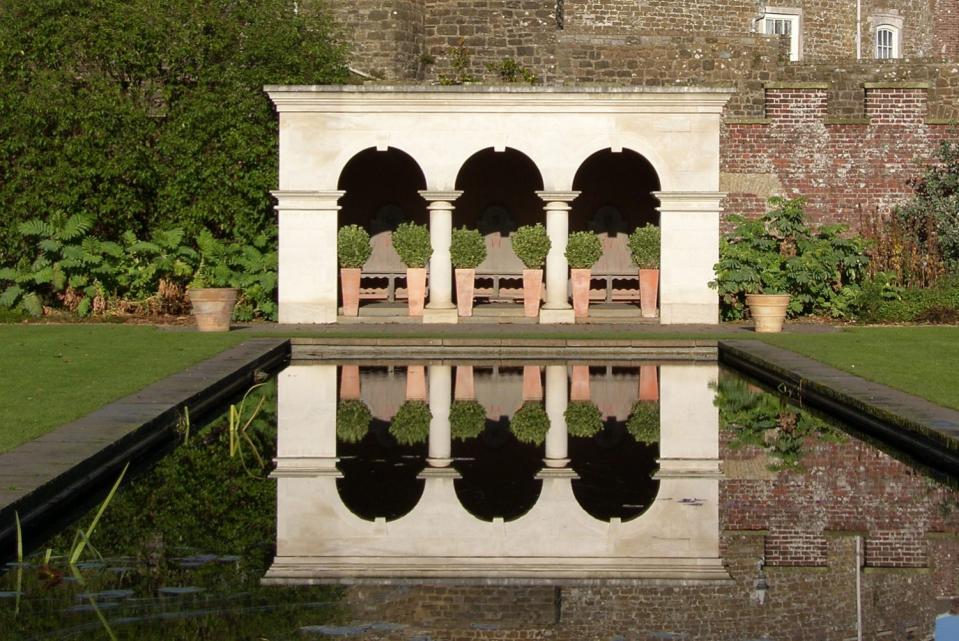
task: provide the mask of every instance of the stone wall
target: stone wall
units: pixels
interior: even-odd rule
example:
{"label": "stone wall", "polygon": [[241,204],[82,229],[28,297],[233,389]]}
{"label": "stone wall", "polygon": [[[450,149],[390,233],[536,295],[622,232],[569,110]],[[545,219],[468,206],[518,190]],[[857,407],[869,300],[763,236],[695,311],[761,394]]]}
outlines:
{"label": "stone wall", "polygon": [[333,1],[326,3],[342,33],[342,37],[352,46],[351,67],[360,73],[384,80],[414,80],[422,78],[423,70],[421,58],[424,50],[424,25],[425,15],[422,0],[351,0],[347,2]]}

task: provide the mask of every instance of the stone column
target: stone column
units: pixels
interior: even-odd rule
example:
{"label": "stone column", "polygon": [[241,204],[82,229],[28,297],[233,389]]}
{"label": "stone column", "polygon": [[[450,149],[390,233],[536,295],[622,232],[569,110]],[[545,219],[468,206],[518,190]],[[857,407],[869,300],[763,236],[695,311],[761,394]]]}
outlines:
{"label": "stone column", "polygon": [[280,190],[271,192],[278,202],[276,209],[279,217],[278,276],[279,322],[312,324],[335,323],[337,319],[338,277],[337,242],[339,199],[345,191],[308,191]]}
{"label": "stone column", "polygon": [[565,252],[568,240],[570,204],[581,192],[544,192],[536,193],[546,204],[546,228],[551,244],[546,263],[546,300],[541,310],[539,323],[575,323],[574,313],[568,299],[568,286],[569,270]]}
{"label": "stone column", "polygon": [[324,470],[336,472],[336,456],[337,369],[335,365],[313,365],[305,366],[291,365],[277,375],[277,473],[300,471],[320,472]]}
{"label": "stone column", "polygon": [[660,201],[661,255],[660,291],[660,323],[665,324],[719,324],[719,301],[717,292],[707,284],[715,279],[714,266],[719,261],[719,226],[722,201],[726,194],[718,192],[653,192]]}
{"label": "stone column", "polygon": [[429,385],[429,405],[432,417],[430,421],[427,464],[432,467],[447,467],[452,463],[451,448],[451,427],[449,418],[451,405],[452,377],[451,367],[447,365],[430,365],[428,379]]}
{"label": "stone column", "polygon": [[568,440],[567,427],[564,415],[568,405],[567,370],[566,365],[547,365],[545,377],[545,408],[550,422],[550,426],[546,436],[544,464],[550,468],[563,468],[569,463],[568,452]]}
{"label": "stone column", "polygon": [[462,191],[419,191],[420,195],[427,200],[430,217],[430,236],[432,251],[429,266],[429,301],[425,308],[423,318],[423,323],[458,323],[458,316],[456,308],[452,301],[453,274],[450,253],[452,225],[453,202],[461,195]]}

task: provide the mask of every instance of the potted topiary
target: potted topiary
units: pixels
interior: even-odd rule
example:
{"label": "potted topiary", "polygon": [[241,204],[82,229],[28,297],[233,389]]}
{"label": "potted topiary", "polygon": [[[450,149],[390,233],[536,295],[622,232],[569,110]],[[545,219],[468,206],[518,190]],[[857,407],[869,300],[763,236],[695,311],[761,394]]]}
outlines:
{"label": "potted topiary", "polygon": [[542,445],[549,429],[549,418],[542,404],[534,401],[526,401],[516,412],[510,422],[510,428],[515,437],[522,443],[537,445]]}
{"label": "potted topiary", "polygon": [[526,317],[537,317],[542,296],[543,269],[551,244],[545,228],[541,223],[533,225],[522,226],[514,232],[511,239],[514,252],[527,268],[523,271],[524,292],[524,312]]}
{"label": "potted topiary", "polygon": [[428,405],[425,401],[415,400],[407,400],[399,407],[390,425],[389,431],[400,445],[413,445],[425,442],[429,435],[429,427],[432,416]]}
{"label": "potted topiary", "polygon": [[342,442],[350,444],[359,443],[367,435],[372,417],[371,411],[364,402],[358,399],[348,399],[339,401],[337,406],[336,421],[336,435]]}
{"label": "potted topiary", "polygon": [[230,287],[225,278],[202,259],[187,289],[187,293],[199,331],[204,332],[216,332],[229,331],[233,311],[239,292],[238,288]]}
{"label": "potted topiary", "polygon": [[456,288],[458,315],[462,317],[472,317],[475,276],[475,269],[486,259],[487,251],[484,236],[477,230],[463,227],[452,231],[450,252],[452,265],[455,269]]}
{"label": "potted topiary", "polygon": [[652,445],[658,443],[660,439],[660,425],[659,406],[657,402],[638,401],[633,405],[626,424],[627,430],[637,442]]}
{"label": "potted topiary", "polygon": [[410,222],[400,224],[392,234],[392,243],[395,250],[407,268],[407,291],[409,316],[422,316],[425,302],[426,280],[426,268],[432,253],[429,230],[425,225],[420,225]]}
{"label": "potted topiary", "polygon": [[596,404],[590,401],[573,401],[568,404],[564,414],[568,434],[575,437],[591,437],[600,432],[603,426],[602,414]]}
{"label": "potted topiary", "polygon": [[361,269],[372,253],[372,247],[369,235],[362,227],[354,224],[340,228],[337,235],[337,254],[340,267],[341,289],[344,316],[358,316]]}
{"label": "potted topiary", "polygon": [[480,403],[474,400],[457,400],[452,403],[449,416],[452,437],[464,441],[478,436],[484,431],[486,423],[486,411]]}
{"label": "potted topiary", "polygon": [[592,266],[602,257],[602,243],[596,234],[586,231],[579,231],[569,235],[565,256],[571,269],[572,294],[575,317],[588,317],[589,296]]}
{"label": "potted topiary", "polygon": [[657,306],[659,279],[661,232],[659,227],[648,224],[642,227],[637,227],[629,237],[628,243],[633,261],[639,268],[640,293],[642,316],[646,318],[655,318],[657,314]]}

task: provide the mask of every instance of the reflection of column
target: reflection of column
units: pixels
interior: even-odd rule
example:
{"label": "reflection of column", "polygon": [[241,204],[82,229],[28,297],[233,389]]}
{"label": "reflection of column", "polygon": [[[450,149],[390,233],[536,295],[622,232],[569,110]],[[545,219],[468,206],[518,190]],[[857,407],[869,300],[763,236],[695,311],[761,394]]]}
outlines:
{"label": "reflection of column", "polygon": [[714,265],[719,261],[719,219],[725,194],[717,192],[654,192],[655,196],[660,200],[661,254],[660,291],[660,323],[665,324],[677,324],[696,323],[719,324],[718,293],[707,285],[715,278]]}
{"label": "reflection of column", "polygon": [[567,428],[564,415],[567,408],[567,370],[565,365],[546,365],[545,405],[550,424],[546,437],[544,461],[547,467],[556,468],[564,467],[569,463],[568,452],[568,441]]}
{"label": "reflection of column", "polygon": [[338,209],[337,200],[346,193],[342,191],[303,191],[281,190],[272,192],[278,203],[276,207],[279,216],[278,265],[278,298],[280,323],[335,323],[337,319],[338,275],[337,249]]}
{"label": "reflection of column", "polygon": [[451,374],[451,367],[446,365],[430,365],[429,370],[429,402],[431,417],[429,430],[428,463],[431,467],[447,467],[452,463],[451,452],[451,432],[450,417],[452,379]]}
{"label": "reflection of column", "polygon": [[456,323],[458,319],[457,311],[452,301],[452,268],[450,252],[452,225],[453,202],[463,193],[458,191],[445,192],[421,191],[420,195],[428,201],[430,237],[432,252],[429,265],[429,302],[424,310],[423,323]]}
{"label": "reflection of column", "polygon": [[568,301],[568,264],[565,254],[568,239],[570,203],[578,196],[580,192],[536,192],[546,204],[546,227],[551,244],[546,263],[546,301],[541,310],[540,323],[575,323],[574,311]]}
{"label": "reflection of column", "polygon": [[718,377],[718,365],[661,365],[660,370],[660,418],[661,422],[660,461],[661,472],[686,473],[719,473],[719,457],[718,434],[719,422],[718,409],[714,404],[715,392],[714,387]]}
{"label": "reflection of column", "polygon": [[291,365],[277,375],[277,470],[304,469],[335,469],[336,449],[337,367],[332,365]]}

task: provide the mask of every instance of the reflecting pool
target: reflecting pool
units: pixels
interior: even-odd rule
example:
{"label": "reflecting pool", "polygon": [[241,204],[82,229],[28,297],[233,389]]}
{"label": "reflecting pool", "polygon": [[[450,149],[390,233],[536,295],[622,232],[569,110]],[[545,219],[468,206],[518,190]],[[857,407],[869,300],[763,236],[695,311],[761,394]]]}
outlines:
{"label": "reflecting pool", "polygon": [[[118,491],[89,537],[71,528],[7,571],[0,586],[1,638],[257,639],[350,638],[411,640],[478,639],[851,639],[931,639],[937,616],[959,606],[959,496],[954,481],[928,474],[917,465],[844,427],[766,391],[736,373],[709,362],[294,362],[274,379],[250,391],[227,418],[183,433],[183,445]],[[72,566],[67,556],[87,537],[89,545]],[[76,524],[86,533],[93,513]]]}

